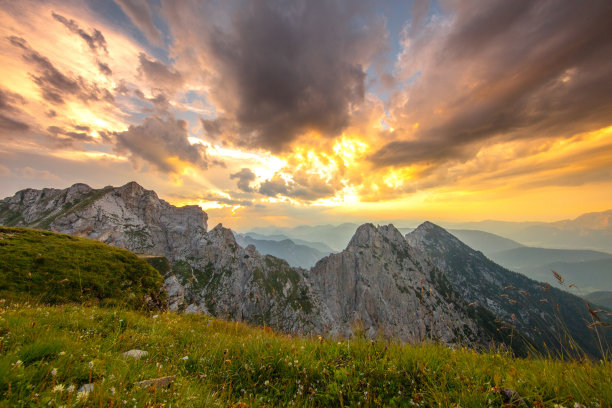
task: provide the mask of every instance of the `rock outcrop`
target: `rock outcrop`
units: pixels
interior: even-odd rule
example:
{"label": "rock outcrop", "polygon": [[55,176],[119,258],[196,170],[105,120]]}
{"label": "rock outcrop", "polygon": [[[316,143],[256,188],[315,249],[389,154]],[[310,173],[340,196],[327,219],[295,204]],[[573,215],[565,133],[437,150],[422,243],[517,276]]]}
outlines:
{"label": "rock outcrop", "polygon": [[567,330],[582,330],[575,333],[576,344],[596,356],[597,350],[584,321],[585,313],[578,298],[554,289],[545,288],[525,277],[502,268],[467,246],[439,226],[426,222],[405,237],[392,225],[380,226],[365,224],[358,228],[345,250],[320,259],[310,270],[292,267],[284,260],[268,255],[261,255],[252,244],[241,248],[232,232],[220,224],[208,231],[206,214],[197,206],[175,207],[158,198],[157,194],[132,182],[117,188],[93,189],[81,183],[66,189],[23,190],[0,202],[0,224],[33,227],[92,238],[141,254],[164,275],[170,310],[206,314],[268,326],[290,333],[353,336],[358,330],[368,337],[385,336],[408,342],[430,339],[451,345],[488,346],[493,342],[509,344],[515,351],[525,352],[527,342],[544,351],[564,334],[550,322],[555,315],[554,304]]}
{"label": "rock outcrop", "polygon": [[[490,260],[480,252],[472,249],[444,229],[430,222],[425,222],[412,232],[406,235],[406,239],[410,246],[419,250],[426,255],[451,285],[452,289],[471,305],[468,314],[479,320],[491,321],[487,316],[493,315],[496,329],[490,333],[498,333],[494,338],[499,342],[508,343],[512,342],[514,349],[526,352],[528,348],[561,354],[569,352],[580,354],[579,349],[591,355],[597,355],[601,353],[598,336],[594,330],[587,325],[593,320],[584,301],[578,297],[528,278],[523,275],[508,270]],[[599,335],[606,341],[612,340],[612,332],[601,331]],[[510,339],[510,330],[515,331]]]}
{"label": "rock outcrop", "polygon": [[486,338],[475,322],[463,313],[466,304],[456,295],[444,290],[438,283],[435,270],[420,252],[410,247],[399,231],[392,225],[376,227],[371,224],[364,224],[358,229],[345,250],[337,254],[332,254],[318,262],[311,271],[313,283],[328,309],[336,330],[345,335],[350,335],[355,325],[361,326],[370,337],[382,335],[407,341],[418,341],[432,339],[446,343],[477,344],[487,343]]}

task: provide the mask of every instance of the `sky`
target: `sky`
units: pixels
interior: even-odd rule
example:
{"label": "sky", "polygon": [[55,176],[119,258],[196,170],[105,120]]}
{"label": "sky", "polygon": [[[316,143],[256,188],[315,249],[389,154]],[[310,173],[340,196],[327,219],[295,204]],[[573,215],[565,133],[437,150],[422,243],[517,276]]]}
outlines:
{"label": "sky", "polygon": [[612,208],[612,4],[609,0],[472,1],[264,0],[162,0],[16,1],[0,0],[0,198],[25,188],[65,188],[80,181],[96,188],[135,181],[174,205],[199,204],[212,222],[243,230],[258,226],[415,220],[450,221],[508,220],[551,221]]}

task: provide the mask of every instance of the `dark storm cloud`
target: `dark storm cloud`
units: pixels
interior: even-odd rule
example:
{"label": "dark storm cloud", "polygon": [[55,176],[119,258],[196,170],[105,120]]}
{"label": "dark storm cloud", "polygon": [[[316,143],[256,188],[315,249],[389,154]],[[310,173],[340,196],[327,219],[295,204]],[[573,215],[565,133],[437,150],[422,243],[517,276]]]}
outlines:
{"label": "dark storm cloud", "polygon": [[[222,131],[236,144],[249,147],[262,147],[276,152],[288,149],[291,142],[306,131],[316,131],[326,136],[336,136],[350,123],[350,111],[364,100],[366,67],[388,45],[384,20],[377,16],[367,1],[302,1],[262,0],[242,3],[234,8],[226,7],[227,16],[200,24],[199,38],[193,38],[194,45],[202,48],[203,59],[214,68],[212,96],[223,112],[218,121],[203,121],[207,133],[213,137]],[[170,16],[170,25],[175,38],[190,38],[183,25],[187,14],[179,11],[198,6],[197,2],[164,2]]]}
{"label": "dark storm cloud", "polygon": [[95,83],[89,83],[80,76],[74,78],[61,72],[50,60],[31,48],[23,38],[12,36],[8,39],[13,45],[24,50],[23,59],[36,68],[37,74],[30,74],[33,81],[40,88],[42,96],[45,100],[54,104],[64,104],[64,96],[75,96],[84,102],[93,101],[105,101],[109,103],[113,102],[114,98],[110,92],[106,89],[100,89]]}
{"label": "dark storm cloud", "polygon": [[123,11],[131,20],[134,24],[145,36],[150,43],[154,45],[161,46],[163,45],[162,33],[155,25],[151,8],[146,0],[114,0],[120,6]]}
{"label": "dark storm cloud", "polygon": [[150,59],[143,53],[139,54],[140,69],[150,83],[154,86],[168,88],[176,88],[181,86],[184,81],[182,76],[178,71],[174,70],[157,60]]}
{"label": "dark storm cloud", "polygon": [[612,109],[612,1],[591,1],[588,7],[578,2],[562,1],[536,2],[514,2],[500,1],[479,3],[478,7],[462,3],[451,3],[452,18],[439,24],[433,22],[408,38],[410,42],[398,64],[405,79],[417,74],[419,79],[402,91],[403,97],[396,96],[391,111],[397,129],[419,123],[418,130],[402,140],[394,140],[373,154],[369,159],[379,166],[407,165],[417,162],[443,162],[449,160],[464,160],[473,156],[484,143],[532,137],[566,137],[579,132],[594,130],[609,125]]}
{"label": "dark storm cloud", "polygon": [[80,36],[87,44],[92,51],[96,52],[101,49],[106,53],[108,53],[106,40],[100,31],[94,28],[91,34],[88,33],[79,26],[77,22],[71,19],[69,20],[63,16],[52,11],[53,18],[61,23],[65,26],[72,32]]}
{"label": "dark storm cloud", "polygon": [[230,179],[238,179],[237,183],[237,187],[241,190],[245,192],[252,192],[253,188],[250,186],[250,182],[254,181],[256,177],[254,173],[248,168],[243,168],[238,172],[230,175]]}
{"label": "dark storm cloud", "polygon": [[152,164],[160,170],[169,173],[176,171],[175,165],[171,162],[171,158],[178,158],[183,161],[189,162],[204,169],[208,166],[205,147],[201,145],[191,145],[188,140],[187,122],[179,120],[169,115],[166,119],[156,116],[152,116],[145,119],[141,125],[131,125],[127,131],[115,133],[118,152],[127,152]]}

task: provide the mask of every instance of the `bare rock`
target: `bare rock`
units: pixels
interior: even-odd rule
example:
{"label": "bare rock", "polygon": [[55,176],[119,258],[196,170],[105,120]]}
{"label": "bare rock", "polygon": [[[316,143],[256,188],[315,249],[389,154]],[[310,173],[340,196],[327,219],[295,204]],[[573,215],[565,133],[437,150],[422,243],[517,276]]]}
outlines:
{"label": "bare rock", "polygon": [[163,377],[141,381],[136,383],[136,385],[142,388],[156,387],[157,388],[166,388],[170,386],[175,379],[175,376],[166,376],[168,377]]}
{"label": "bare rock", "polygon": [[148,352],[143,350],[133,349],[126,352],[122,353],[122,356],[127,357],[131,357],[135,359],[139,359],[148,355]]}

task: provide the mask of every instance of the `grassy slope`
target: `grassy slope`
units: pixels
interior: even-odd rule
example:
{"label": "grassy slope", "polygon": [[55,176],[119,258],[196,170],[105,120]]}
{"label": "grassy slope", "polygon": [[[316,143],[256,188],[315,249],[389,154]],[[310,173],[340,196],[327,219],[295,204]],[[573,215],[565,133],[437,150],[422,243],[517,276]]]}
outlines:
{"label": "grassy slope", "polygon": [[[236,323],[225,322],[201,315],[163,314],[156,316],[124,310],[75,306],[38,307],[26,305],[10,305],[6,302],[0,305],[0,395],[0,407],[35,406],[166,406],[170,407],[235,406],[240,402],[253,406],[377,406],[411,406],[410,401],[426,406],[502,406],[502,396],[492,391],[495,386],[514,389],[532,406],[573,405],[577,402],[590,406],[606,406],[612,399],[612,362],[564,361],[546,359],[516,359],[496,352],[480,353],[464,349],[454,350],[438,345],[403,345],[381,341],[352,340],[345,341],[293,338]],[[177,376],[170,388],[145,390],[133,385],[139,381],[163,376]],[[150,355],[140,360],[122,357],[121,353],[131,349],[147,350]],[[76,391],[68,392],[71,384],[76,389],[89,382],[95,385],[92,393],[79,396]]]}
{"label": "grassy slope", "polygon": [[0,227],[0,296],[16,299],[30,299],[37,302],[54,304],[66,302],[91,302],[137,308],[146,306],[144,300],[148,296],[161,305],[160,291],[163,281],[161,275],[144,260],[139,258],[129,251],[109,246],[97,241],[44,231],[21,228]]}

